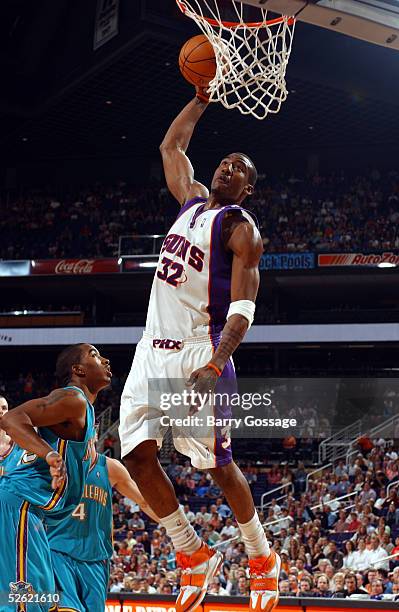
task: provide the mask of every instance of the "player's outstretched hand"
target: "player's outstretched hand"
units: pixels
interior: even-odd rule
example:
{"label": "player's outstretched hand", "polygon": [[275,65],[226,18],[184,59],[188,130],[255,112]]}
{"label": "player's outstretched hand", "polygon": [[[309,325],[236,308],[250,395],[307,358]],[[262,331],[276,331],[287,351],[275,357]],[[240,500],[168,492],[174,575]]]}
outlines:
{"label": "player's outstretched hand", "polygon": [[46,457],[46,461],[50,467],[50,474],[52,477],[52,489],[56,489],[61,486],[64,482],[67,474],[65,462],[59,453],[54,451],[48,453]]}
{"label": "player's outstretched hand", "polygon": [[[187,382],[187,386],[191,387],[193,392],[202,396],[207,395],[210,400],[210,396],[214,391],[217,383],[218,377],[217,373],[206,365],[198,369],[193,372]],[[198,404],[194,403],[191,407],[189,411],[190,416],[198,412],[198,406],[201,405],[199,401]]]}
{"label": "player's outstretched hand", "polygon": [[196,97],[202,102],[206,104],[210,103],[209,102],[209,93],[207,92],[207,88],[197,86],[195,87],[196,91]]}

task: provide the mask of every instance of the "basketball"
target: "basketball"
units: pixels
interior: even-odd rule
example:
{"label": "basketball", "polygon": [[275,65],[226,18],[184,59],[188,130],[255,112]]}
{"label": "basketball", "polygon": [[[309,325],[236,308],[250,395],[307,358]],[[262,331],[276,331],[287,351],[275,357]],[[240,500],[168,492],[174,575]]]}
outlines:
{"label": "basketball", "polygon": [[184,44],[180,52],[179,59],[179,67],[181,72],[184,77],[190,84],[201,87],[206,87],[216,74],[216,59],[213,47],[206,36],[201,34],[191,38]]}

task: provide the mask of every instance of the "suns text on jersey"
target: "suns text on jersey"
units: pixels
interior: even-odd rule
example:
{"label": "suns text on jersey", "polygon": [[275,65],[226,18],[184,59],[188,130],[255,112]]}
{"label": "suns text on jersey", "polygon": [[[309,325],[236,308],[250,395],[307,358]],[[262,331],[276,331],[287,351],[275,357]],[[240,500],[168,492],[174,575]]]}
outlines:
{"label": "suns text on jersey", "polygon": [[165,239],[162,246],[161,253],[168,252],[166,253],[174,254],[185,262],[199,272],[203,269],[205,254],[199,247],[192,245],[188,239],[178,234],[168,234]]}

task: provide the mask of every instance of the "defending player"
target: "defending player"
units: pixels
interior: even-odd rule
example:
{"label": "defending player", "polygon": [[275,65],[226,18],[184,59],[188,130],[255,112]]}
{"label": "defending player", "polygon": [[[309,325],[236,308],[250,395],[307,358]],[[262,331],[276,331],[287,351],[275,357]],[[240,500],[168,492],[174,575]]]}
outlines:
{"label": "defending player", "polygon": [[112,488],[140,505],[141,509],[158,523],[159,519],[147,505],[127,470],[119,461],[97,453],[93,444],[91,454],[91,463],[83,494],[81,501],[68,518],[48,527],[47,533],[56,580],[60,593],[59,611],[92,612],[104,612],[109,582],[109,561],[113,553],[112,534]]}
{"label": "defending player", "polygon": [[[26,402],[2,417],[0,425],[20,447],[26,449],[19,465],[0,479],[1,566],[0,579],[0,612],[14,610],[47,611],[53,607],[55,587],[49,544],[43,524],[44,516],[49,524],[68,516],[80,501],[90,465],[90,445],[95,437],[93,404],[99,391],[110,384],[112,376],[108,360],[101,356],[96,348],[88,344],[80,344],[64,349],[57,361],[56,375],[65,388],[53,390],[48,396]],[[22,598],[29,599],[27,605]]]}
{"label": "defending player", "polygon": [[[257,174],[253,163],[246,154],[232,153],[223,158],[214,174],[210,194],[205,186],[194,179],[194,172],[186,153],[194,128],[207,106],[206,93],[197,90],[197,97],[186,106],[172,123],[161,146],[165,175],[169,189],[183,207],[164,242],[152,288],[144,336],[137,347],[132,367],[122,395],[120,435],[125,463],[146,500],[161,519],[176,549],[178,563],[183,569],[181,588],[176,605],[177,612],[188,612],[196,609],[204,597],[209,581],[219,568],[223,556],[202,542],[179,507],[172,485],[158,462],[157,451],[165,431],[159,406],[148,404],[147,379],[188,379],[195,390],[203,392],[216,387],[218,382],[235,376],[231,357],[253,321],[259,278],[258,264],[263,251],[262,242],[254,220],[240,205],[253,192]],[[200,469],[208,469],[222,489],[237,519],[250,561],[251,585],[250,610],[271,612],[278,600],[279,557],[270,549],[255,509],[247,481],[232,460],[230,441],[227,432],[214,430],[211,441],[182,433],[174,441],[176,449],[190,457],[193,465]]]}
{"label": "defending player", "polygon": [[[10,472],[17,464],[23,453],[23,451],[11,439],[3,429],[0,429],[0,477],[1,477]],[[8,411],[8,403],[5,397],[0,395],[0,418],[4,416]]]}

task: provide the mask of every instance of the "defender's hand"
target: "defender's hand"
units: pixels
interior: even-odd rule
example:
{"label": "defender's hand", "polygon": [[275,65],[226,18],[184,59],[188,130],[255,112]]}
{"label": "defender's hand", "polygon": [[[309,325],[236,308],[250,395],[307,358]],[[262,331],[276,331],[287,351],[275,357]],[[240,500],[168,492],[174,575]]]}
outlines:
{"label": "defender's hand", "polygon": [[59,453],[54,451],[48,453],[46,457],[46,461],[50,467],[50,474],[52,477],[52,481],[51,485],[54,490],[61,486],[64,482],[66,478],[67,474],[65,462]]}

